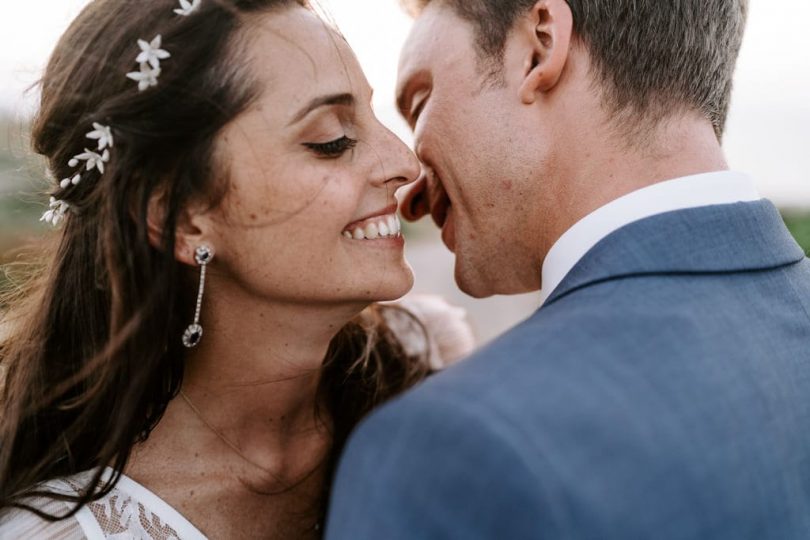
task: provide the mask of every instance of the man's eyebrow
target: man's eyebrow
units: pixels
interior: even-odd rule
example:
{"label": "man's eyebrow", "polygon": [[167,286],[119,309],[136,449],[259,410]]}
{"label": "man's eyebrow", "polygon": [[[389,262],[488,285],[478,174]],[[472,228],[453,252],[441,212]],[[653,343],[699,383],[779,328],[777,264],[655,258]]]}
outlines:
{"label": "man's eyebrow", "polygon": [[337,93],[339,94],[334,94],[317,97],[313,99],[299,111],[294,116],[287,126],[292,125],[300,121],[312,112],[317,109],[324,106],[339,105],[350,106],[355,103],[355,99],[353,95],[349,93]]}

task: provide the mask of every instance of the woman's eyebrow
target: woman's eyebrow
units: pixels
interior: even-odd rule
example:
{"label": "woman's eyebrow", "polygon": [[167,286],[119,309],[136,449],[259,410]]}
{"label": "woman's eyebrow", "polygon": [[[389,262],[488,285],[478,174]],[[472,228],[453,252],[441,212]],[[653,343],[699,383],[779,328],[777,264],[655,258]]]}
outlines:
{"label": "woman's eyebrow", "polygon": [[324,106],[338,105],[351,106],[355,103],[355,99],[353,95],[349,93],[337,93],[339,94],[334,94],[317,97],[312,100],[294,115],[293,119],[289,122],[288,126],[292,125],[302,120],[313,111]]}

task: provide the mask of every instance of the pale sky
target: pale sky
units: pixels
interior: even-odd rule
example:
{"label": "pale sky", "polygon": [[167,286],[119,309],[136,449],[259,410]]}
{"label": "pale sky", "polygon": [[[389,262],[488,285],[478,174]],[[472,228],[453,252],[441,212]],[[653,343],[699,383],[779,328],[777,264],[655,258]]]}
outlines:
{"label": "pale sky", "polygon": [[[763,195],[783,206],[800,206],[810,208],[810,52],[810,32],[806,29],[810,16],[810,0],[751,0],[749,22],[735,80],[735,88],[725,145],[730,167],[752,174]],[[23,90],[36,81],[57,39],[88,0],[3,0],[0,9],[0,108],[21,115],[31,114],[35,106],[34,96],[23,98]],[[397,0],[318,0],[331,14],[356,52],[375,91],[375,108],[382,121],[410,144],[410,133],[393,108],[393,95],[399,49],[407,34],[411,21],[398,7]]]}

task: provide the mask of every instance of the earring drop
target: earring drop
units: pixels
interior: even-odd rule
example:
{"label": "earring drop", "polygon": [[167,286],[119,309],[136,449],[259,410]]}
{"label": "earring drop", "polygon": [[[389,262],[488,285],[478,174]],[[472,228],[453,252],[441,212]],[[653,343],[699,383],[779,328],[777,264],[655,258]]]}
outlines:
{"label": "earring drop", "polygon": [[203,333],[203,327],[199,324],[206,274],[207,264],[212,260],[214,255],[212,249],[205,245],[201,245],[195,251],[195,260],[200,267],[200,278],[194,318],[193,323],[187,327],[183,335],[182,340],[183,345],[188,348],[194,348],[200,343]]}

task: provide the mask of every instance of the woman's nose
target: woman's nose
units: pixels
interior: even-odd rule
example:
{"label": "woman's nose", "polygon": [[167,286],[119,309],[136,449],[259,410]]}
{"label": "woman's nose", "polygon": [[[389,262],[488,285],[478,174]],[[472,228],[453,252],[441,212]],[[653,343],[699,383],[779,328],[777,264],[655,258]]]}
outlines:
{"label": "woman's nose", "polygon": [[415,155],[402,140],[389,130],[383,127],[383,135],[386,139],[385,150],[380,160],[382,169],[377,176],[385,185],[393,186],[397,189],[417,180],[421,173],[421,166]]}

